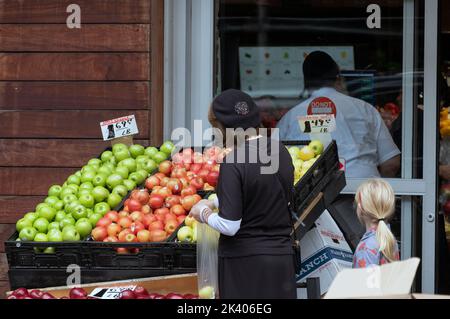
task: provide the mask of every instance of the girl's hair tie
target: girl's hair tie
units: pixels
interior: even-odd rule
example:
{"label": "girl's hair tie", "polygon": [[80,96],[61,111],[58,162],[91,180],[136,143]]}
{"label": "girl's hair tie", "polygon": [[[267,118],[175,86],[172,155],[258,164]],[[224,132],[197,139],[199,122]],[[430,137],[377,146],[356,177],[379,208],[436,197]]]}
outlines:
{"label": "girl's hair tie", "polygon": [[383,221],[385,221],[385,218],[382,218],[378,219],[378,222]]}

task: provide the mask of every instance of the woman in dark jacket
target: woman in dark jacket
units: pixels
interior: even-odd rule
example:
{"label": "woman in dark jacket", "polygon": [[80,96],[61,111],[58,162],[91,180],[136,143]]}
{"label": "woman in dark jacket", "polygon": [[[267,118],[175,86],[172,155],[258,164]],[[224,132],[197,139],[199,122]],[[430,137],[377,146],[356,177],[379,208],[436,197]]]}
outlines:
{"label": "woman in dark jacket", "polygon": [[[292,224],[288,204],[293,183],[293,167],[290,155],[284,146],[275,140],[259,135],[260,119],[258,109],[251,97],[239,90],[227,90],[215,98],[211,106],[209,118],[210,122],[224,137],[224,141],[234,141],[231,150],[221,163],[218,184],[216,188],[218,202],[202,200],[191,210],[191,215],[199,221],[207,224],[221,233],[218,252],[219,262],[219,297],[224,299],[237,298],[296,298],[294,254],[291,237]],[[244,135],[240,133],[230,133],[228,129],[241,128],[251,135]],[[218,214],[212,213],[215,208],[220,209]]]}

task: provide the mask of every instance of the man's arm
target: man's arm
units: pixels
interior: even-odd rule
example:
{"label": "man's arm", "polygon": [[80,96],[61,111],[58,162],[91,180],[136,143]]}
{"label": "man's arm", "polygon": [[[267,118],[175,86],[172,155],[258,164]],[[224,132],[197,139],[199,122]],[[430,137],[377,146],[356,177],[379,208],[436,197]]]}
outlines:
{"label": "man's arm", "polygon": [[400,155],[396,155],[390,159],[380,164],[378,168],[381,176],[384,177],[395,177],[400,168]]}

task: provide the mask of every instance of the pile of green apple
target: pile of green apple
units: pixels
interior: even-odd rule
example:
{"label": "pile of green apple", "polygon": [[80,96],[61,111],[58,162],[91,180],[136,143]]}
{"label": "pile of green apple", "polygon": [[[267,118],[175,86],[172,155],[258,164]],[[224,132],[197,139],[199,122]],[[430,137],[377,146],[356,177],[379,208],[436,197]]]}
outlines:
{"label": "pile of green apple", "polygon": [[318,140],[312,140],[308,145],[302,147],[294,146],[287,147],[293,161],[294,171],[294,185],[301,179],[320,156],[324,150],[324,146],[322,142]]}
{"label": "pile of green apple", "polygon": [[[84,239],[90,235],[92,230],[100,219],[108,212],[118,206],[131,190],[144,183],[145,179],[165,160],[170,156],[174,146],[171,141],[167,141],[158,149],[151,146],[146,148],[141,145],[135,144],[128,146],[120,143],[113,145],[112,150],[104,151],[99,158],[90,159],[86,165],[72,175],[67,178],[63,185],[54,185],[49,188],[48,195],[45,200],[37,205],[34,212],[29,212],[15,224],[19,235],[18,240],[24,241],[45,242],[78,241]],[[50,247],[43,251],[49,253],[54,252]]]}

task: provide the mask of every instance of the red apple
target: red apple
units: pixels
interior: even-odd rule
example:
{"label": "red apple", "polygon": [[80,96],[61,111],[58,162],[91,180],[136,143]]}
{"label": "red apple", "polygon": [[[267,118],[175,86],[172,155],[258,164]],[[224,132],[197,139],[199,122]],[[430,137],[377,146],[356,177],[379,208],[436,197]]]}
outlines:
{"label": "red apple", "polygon": [[164,224],[165,219],[165,215],[159,214],[157,215],[155,215],[155,220],[158,221],[163,222]]}
{"label": "red apple", "polygon": [[161,215],[165,215],[169,213],[170,211],[167,207],[163,207],[158,209],[157,208],[154,212],[155,217],[156,216]]}
{"label": "red apple", "polygon": [[171,220],[175,220],[177,219],[177,215],[174,215],[176,214],[170,212],[170,213],[165,214],[164,217],[164,221],[162,222],[167,223],[167,221]]}
{"label": "red apple", "polygon": [[129,216],[129,212],[124,210],[122,210],[117,214],[119,215],[119,219],[122,217],[127,217]]}
{"label": "red apple", "polygon": [[30,291],[29,296],[33,299],[41,299],[43,294],[44,293],[40,290],[36,289]]}
{"label": "red apple", "polygon": [[118,238],[113,236],[109,236],[107,237],[102,241],[105,242],[118,242]]}
{"label": "red apple", "polygon": [[121,226],[115,223],[111,223],[107,228],[107,232],[110,237],[115,237],[121,232],[122,228]]}
{"label": "red apple", "polygon": [[168,234],[172,234],[176,229],[178,226],[178,221],[175,219],[171,219],[167,221],[164,227],[164,229]]}
{"label": "red apple", "polygon": [[127,229],[124,229],[120,232],[118,236],[118,240],[121,242],[125,242],[126,241],[125,239],[128,234],[132,234],[133,233],[129,228],[125,228]]}
{"label": "red apple", "polygon": [[[128,249],[123,247],[120,247],[116,249],[117,254],[128,254],[130,253]],[[118,239],[120,240],[118,241],[122,241],[122,240]],[[124,241],[125,241],[124,239],[123,242]]]}
{"label": "red apple", "polygon": [[207,180],[206,179],[210,171],[203,168],[197,173],[197,177],[199,177],[203,179],[203,180]]}
{"label": "red apple", "polygon": [[203,188],[204,184],[204,179],[200,177],[196,177],[191,180],[190,185],[191,185],[197,189],[197,190],[201,190]]}
{"label": "red apple", "polygon": [[177,153],[172,156],[172,163],[176,165],[177,164],[183,163],[182,162],[183,160],[182,153]]}
{"label": "red apple", "polygon": [[136,238],[135,234],[127,234],[125,237],[125,241],[128,242],[137,242],[137,236]]}
{"label": "red apple", "polygon": [[148,214],[152,212],[152,211],[151,207],[147,204],[145,205],[143,205],[141,211],[144,214]]}
{"label": "red apple", "polygon": [[192,195],[196,194],[196,190],[197,191],[195,187],[193,186],[188,186],[188,187],[183,189],[181,192],[181,196],[184,197],[191,195]]}
{"label": "red apple", "polygon": [[183,186],[181,182],[178,178],[172,178],[168,181],[167,186],[167,187],[171,192],[173,194],[180,194],[181,190],[182,190],[182,186]]}
{"label": "red apple", "polygon": [[120,217],[118,221],[118,224],[123,228],[129,228],[131,225],[133,221],[130,217],[126,216],[128,217]]}
{"label": "red apple", "polygon": [[217,184],[218,179],[219,175],[219,173],[215,171],[211,171],[208,175],[206,179],[206,182],[212,186],[215,187]]}
{"label": "red apple", "polygon": [[170,209],[170,212],[177,216],[183,215],[186,214],[186,210],[185,210],[184,206],[183,206],[179,204],[175,205]]}
{"label": "red apple", "polygon": [[87,296],[88,295],[86,291],[82,288],[72,288],[69,293],[69,294],[70,299],[85,299]]}
{"label": "red apple", "polygon": [[166,175],[160,172],[157,173],[153,175],[157,177],[158,177],[161,182],[162,178],[167,177]]}
{"label": "red apple", "polygon": [[138,201],[134,199],[131,199],[128,205],[129,211],[133,212],[136,211],[140,211],[142,207],[142,204]]}
{"label": "red apple", "polygon": [[15,290],[13,291],[15,292],[11,293],[17,297],[22,297],[22,298],[30,295],[29,294],[29,293],[27,289],[25,288],[19,288]]}
{"label": "red apple", "polygon": [[158,194],[154,195],[151,195],[149,200],[149,204],[152,209],[157,209],[162,207],[164,202],[164,198],[160,195],[156,195]]}
{"label": "red apple", "polygon": [[197,173],[201,170],[202,166],[202,164],[200,163],[195,163],[191,165],[190,170],[195,173]]}
{"label": "red apple", "polygon": [[149,226],[148,230],[151,231],[158,230],[162,230],[164,227],[163,223],[160,221],[156,221],[152,222]]}
{"label": "red apple", "polygon": [[189,181],[186,179],[188,178],[182,177],[180,178],[179,179],[182,184],[182,189],[183,189],[189,186]]}
{"label": "red apple", "polygon": [[181,216],[177,216],[177,220],[179,224],[183,223],[186,217],[186,215],[179,215]]}
{"label": "red apple", "polygon": [[144,215],[141,211],[133,211],[130,215],[130,217],[134,222],[138,221],[142,222]]}
{"label": "red apple", "polygon": [[196,204],[195,195],[190,195],[185,197],[181,200],[181,204],[184,209],[189,212],[194,205]]}
{"label": "red apple", "polygon": [[147,189],[152,190],[155,186],[159,186],[160,184],[160,180],[157,176],[153,175],[153,176],[148,177],[145,182],[145,186]]}
{"label": "red apple", "polygon": [[149,242],[150,240],[150,232],[148,230],[144,229],[142,230],[140,230],[137,234],[137,240],[140,242]]}
{"label": "red apple", "polygon": [[154,214],[149,214],[145,215],[142,221],[143,225],[144,223],[145,228],[149,228],[148,227],[152,222],[156,220],[156,218]]}
{"label": "red apple", "polygon": [[131,224],[130,229],[133,234],[136,234],[141,230],[145,229],[145,227],[143,223],[139,221],[136,221]]}
{"label": "red apple", "polygon": [[170,208],[175,205],[180,203],[181,201],[180,196],[176,195],[170,195],[172,196],[168,196],[165,200],[165,206],[168,208]]}
{"label": "red apple", "polygon": [[141,286],[136,286],[135,290],[134,288],[134,292],[138,297],[140,296],[144,296],[148,297],[149,295],[148,291],[143,287]]}
{"label": "red apple", "polygon": [[107,218],[108,218],[113,222],[117,222],[119,217],[118,212],[114,211],[110,211],[108,212],[103,216]]}
{"label": "red apple", "polygon": [[159,164],[159,171],[167,176],[171,173],[172,169],[172,165],[171,161],[167,160],[165,160]]}
{"label": "red apple", "polygon": [[108,235],[108,233],[105,227],[101,226],[98,226],[94,228],[91,233],[94,240],[97,241],[103,241]]}
{"label": "red apple", "polygon": [[136,299],[137,296],[135,294],[132,290],[126,290],[122,292],[121,295],[120,299]]}
{"label": "red apple", "polygon": [[160,229],[156,229],[151,231],[151,241],[154,242],[159,242],[163,241],[167,238],[167,234],[164,230]]}
{"label": "red apple", "polygon": [[164,187],[167,186],[168,181],[169,183],[170,178],[166,176],[165,177],[161,179],[160,186]]}
{"label": "red apple", "polygon": [[41,299],[56,299],[53,295],[47,292],[46,292],[42,295]]}
{"label": "red apple", "polygon": [[139,189],[135,194],[134,199],[135,199],[143,205],[146,205],[144,204],[148,203],[149,197],[149,192],[145,189]]}
{"label": "red apple", "polygon": [[98,227],[105,227],[105,228],[111,224],[112,222],[112,220],[106,217],[103,217],[99,220],[98,221],[96,225]]}

